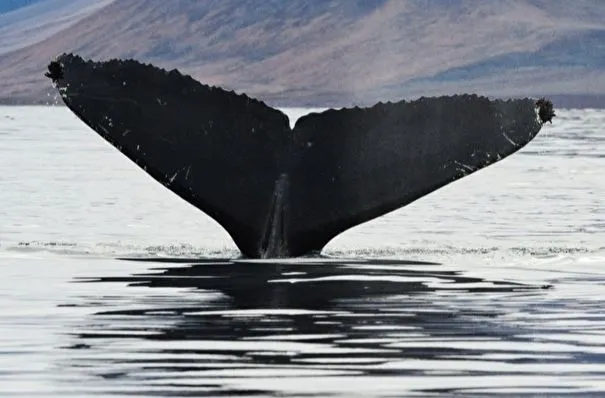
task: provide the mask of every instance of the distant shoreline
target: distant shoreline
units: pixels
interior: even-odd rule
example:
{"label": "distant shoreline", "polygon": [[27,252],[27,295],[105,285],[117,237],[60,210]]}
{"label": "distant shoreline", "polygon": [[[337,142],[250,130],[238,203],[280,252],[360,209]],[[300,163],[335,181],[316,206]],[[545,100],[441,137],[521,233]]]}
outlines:
{"label": "distant shoreline", "polygon": [[[556,94],[552,95],[532,95],[533,98],[545,97],[552,100],[556,109],[605,109],[605,94]],[[353,103],[349,103],[345,100],[340,101],[336,100],[322,100],[314,101],[311,99],[302,100],[281,101],[277,98],[269,99],[258,98],[274,108],[335,108],[359,106],[370,106],[373,104],[364,105]],[[0,106],[65,106],[58,97],[51,99],[47,98],[43,101],[23,98],[0,98]],[[522,96],[512,96],[509,98],[519,98]]]}

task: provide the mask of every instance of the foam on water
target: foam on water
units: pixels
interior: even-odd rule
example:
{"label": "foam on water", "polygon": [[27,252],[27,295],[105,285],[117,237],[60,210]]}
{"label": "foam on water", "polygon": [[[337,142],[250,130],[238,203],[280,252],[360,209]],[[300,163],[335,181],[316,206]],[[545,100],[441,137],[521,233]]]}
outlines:
{"label": "foam on water", "polygon": [[[532,143],[516,155],[438,191],[402,209],[348,231],[331,242],[321,256],[272,261],[242,259],[226,233],[216,223],[162,187],[89,130],[64,108],[0,107],[0,306],[0,396],[223,396],[429,396],[451,394],[466,396],[602,396],[605,392],[605,224],[604,193],[605,113],[597,110],[558,110],[558,117]],[[306,110],[288,110],[292,122]]]}

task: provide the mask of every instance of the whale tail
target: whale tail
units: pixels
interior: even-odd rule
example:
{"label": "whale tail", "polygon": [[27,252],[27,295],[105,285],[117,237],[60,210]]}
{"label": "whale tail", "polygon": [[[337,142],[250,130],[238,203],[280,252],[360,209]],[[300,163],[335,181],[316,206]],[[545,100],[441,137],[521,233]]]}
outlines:
{"label": "whale tail", "polygon": [[[330,110],[301,117],[291,129],[284,113],[248,96],[205,85],[175,70],[167,71],[131,60],[86,61],[76,55],[64,54],[50,64],[47,76],[52,79],[66,105],[85,123],[160,183],[214,219],[225,228],[244,255],[251,257],[273,257],[296,256],[320,250],[334,237],[347,229],[401,207],[441,187],[487,166],[519,150],[535,137],[544,122],[538,115],[545,103],[539,106],[531,99],[494,100],[474,95],[429,98],[376,105],[370,108]],[[554,116],[551,107],[541,115]]]}

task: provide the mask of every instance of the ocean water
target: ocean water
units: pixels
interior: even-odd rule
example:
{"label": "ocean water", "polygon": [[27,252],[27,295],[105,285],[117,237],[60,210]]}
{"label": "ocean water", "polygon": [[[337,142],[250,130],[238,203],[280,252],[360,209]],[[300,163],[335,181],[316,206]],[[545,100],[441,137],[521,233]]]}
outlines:
{"label": "ocean water", "polygon": [[[159,185],[62,107],[0,107],[0,397],[177,396],[386,397],[413,396],[605,396],[605,110],[559,110],[557,119],[521,152],[383,217],[350,230],[327,245],[323,257],[278,261],[242,260],[226,233],[212,220]],[[287,110],[294,118],[307,110]]]}

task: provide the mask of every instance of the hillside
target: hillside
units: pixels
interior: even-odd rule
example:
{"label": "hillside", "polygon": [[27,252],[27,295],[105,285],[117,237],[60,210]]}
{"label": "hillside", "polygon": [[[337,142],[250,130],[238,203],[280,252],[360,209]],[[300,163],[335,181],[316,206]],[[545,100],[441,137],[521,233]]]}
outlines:
{"label": "hillside", "polygon": [[43,0],[33,5],[0,15],[0,101],[16,103],[48,102],[49,82],[41,76],[48,61],[62,52],[76,52],[86,57],[102,59],[131,57],[167,68],[176,67],[203,82],[236,89],[278,105],[338,105],[455,92],[474,92],[496,96],[547,95],[565,98],[574,95],[588,102],[605,95],[605,2],[597,0],[505,0],[488,2],[479,0],[426,1],[419,0],[333,1],[313,0],[265,1],[211,0],[200,2],[184,0],[108,0],[92,2],[85,0]]}
{"label": "hillside", "polygon": [[15,10],[35,3],[39,1],[44,1],[42,0],[3,0],[0,4],[0,14]]}

